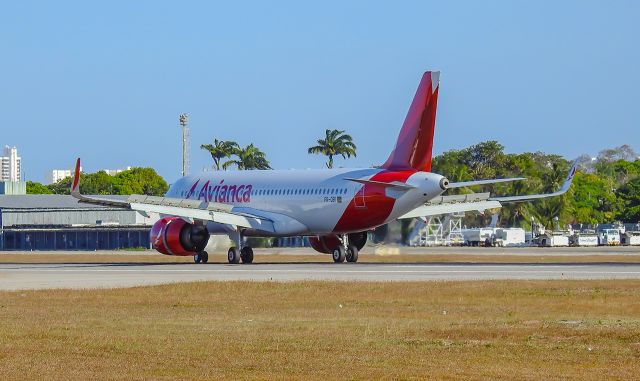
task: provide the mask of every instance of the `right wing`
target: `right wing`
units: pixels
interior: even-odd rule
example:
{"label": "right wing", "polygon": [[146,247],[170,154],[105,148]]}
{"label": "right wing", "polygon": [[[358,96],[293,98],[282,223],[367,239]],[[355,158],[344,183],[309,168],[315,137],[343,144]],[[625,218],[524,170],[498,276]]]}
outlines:
{"label": "right wing", "polygon": [[399,217],[399,219],[404,219],[422,217],[446,214],[462,212],[473,211],[483,212],[488,209],[501,208],[501,202],[490,200],[490,193],[472,193],[472,194],[449,196],[441,196],[431,200],[425,204]]}
{"label": "right wing", "polygon": [[497,179],[479,180],[460,182],[453,182],[448,184],[447,188],[458,188],[474,186],[479,185],[487,185],[499,183],[517,181],[526,180],[526,178],[520,177],[516,178],[509,178]]}
{"label": "right wing", "polygon": [[521,202],[551,197],[559,196],[567,192],[571,185],[579,163],[575,161],[572,166],[567,177],[559,190],[553,193],[516,196],[510,196],[492,197],[487,193],[474,194],[454,196],[441,196],[428,202],[424,205],[417,208],[398,218],[402,219],[431,216],[461,212],[474,211],[483,212],[488,209],[501,208],[503,203]]}
{"label": "right wing", "polygon": [[132,195],[125,199],[116,199],[105,197],[83,195],[79,191],[80,167],[80,160],[78,157],[71,187],[71,195],[83,203],[116,207],[138,211],[147,217],[149,212],[179,217],[192,222],[196,220],[201,221],[209,221],[273,233],[275,232],[274,221],[269,218],[249,213],[239,213],[232,211],[233,206],[228,204],[171,198],[140,195]]}

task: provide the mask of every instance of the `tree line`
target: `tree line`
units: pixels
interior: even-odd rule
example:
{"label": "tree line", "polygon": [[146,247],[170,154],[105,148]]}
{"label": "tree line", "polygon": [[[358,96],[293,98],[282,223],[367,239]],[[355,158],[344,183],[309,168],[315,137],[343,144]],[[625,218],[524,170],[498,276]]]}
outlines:
{"label": "tree line", "polygon": [[[586,154],[578,158],[579,165],[570,190],[562,196],[521,203],[505,204],[500,211],[501,224],[508,226],[530,226],[531,218],[549,228],[555,227],[554,218],[557,217],[560,225],[581,223],[591,225],[602,223],[623,222],[636,223],[640,221],[640,161],[637,154],[627,144],[616,148],[603,150],[595,159]],[[433,171],[445,175],[452,181],[465,181],[487,178],[526,177],[527,180],[459,190],[463,192],[490,192],[494,195],[520,195],[538,193],[548,193],[556,191],[565,180],[571,163],[560,155],[548,154],[541,152],[529,152],[517,154],[506,154],[502,145],[495,141],[487,141],[459,150],[451,150],[435,157],[433,161]],[[471,225],[486,223],[486,216],[477,216],[469,215],[466,222]]]}
{"label": "tree line", "polygon": [[[598,224],[618,221],[635,223],[640,221],[640,161],[636,152],[626,144],[619,147],[602,150],[595,159],[586,154],[578,158],[580,170],[576,173],[571,189],[563,196],[522,203],[505,204],[499,212],[501,226],[529,226],[532,218],[550,228],[554,227],[554,217],[561,224],[571,223]],[[561,156],[542,152],[531,152],[508,154],[504,152],[504,146],[496,141],[485,141],[463,149],[447,151],[433,158],[432,172],[444,175],[454,182],[507,177],[526,177],[528,180],[450,190],[448,194],[479,192],[489,192],[493,195],[520,195],[538,193],[550,193],[556,191],[566,178],[570,162]],[[169,189],[166,181],[150,168],[134,168],[111,177],[103,171],[91,174],[81,174],[81,192],[88,194],[133,194],[162,195]],[[234,141],[214,139],[213,143],[200,146],[212,156],[214,170],[236,169],[241,170],[270,170],[271,166],[266,154],[253,144],[242,147]],[[327,157],[326,168],[333,168],[335,157],[349,158],[357,156],[357,149],[352,137],[341,130],[327,129],[323,138],[307,149],[308,154],[320,154]],[[27,182],[27,193],[69,194],[70,177],[47,186],[34,182]],[[468,214],[465,221],[469,226],[487,223],[488,216]]]}
{"label": "tree line", "polygon": [[[504,226],[530,226],[532,219],[550,228],[554,227],[556,217],[558,224],[579,223],[590,225],[619,221],[636,223],[640,221],[640,161],[636,152],[628,144],[619,147],[602,150],[595,159],[586,154],[578,158],[579,168],[569,192],[562,196],[521,203],[505,204],[500,211],[500,224]],[[566,177],[571,163],[562,156],[540,152],[528,152],[516,154],[504,153],[504,146],[496,141],[486,141],[463,149],[447,151],[434,157],[432,171],[446,176],[454,182],[507,177],[527,177],[526,181],[521,181],[451,190],[448,194],[479,192],[489,192],[493,195],[520,195],[540,193],[551,193],[559,189]],[[213,144],[201,145],[202,149],[209,151],[214,161],[214,169],[225,169],[234,166],[238,169],[271,169],[265,154],[251,144],[243,150],[236,142],[216,140]],[[335,156],[341,156],[346,159],[357,155],[356,146],[351,136],[340,130],[326,130],[323,138],[317,140],[317,144],[308,148],[308,154],[321,154],[327,157],[326,168],[333,168]],[[487,224],[491,211],[485,215],[468,214],[465,222],[470,226]]]}
{"label": "tree line", "polygon": [[[133,169],[123,171],[113,176],[109,175],[104,171],[99,171],[95,173],[80,173],[80,192],[85,194],[100,195],[121,195],[140,194],[158,196],[163,196],[169,188],[167,182],[151,168],[131,168]],[[68,177],[49,185],[44,185],[38,182],[28,181],[26,185],[28,194],[70,194],[70,189],[72,178]]]}

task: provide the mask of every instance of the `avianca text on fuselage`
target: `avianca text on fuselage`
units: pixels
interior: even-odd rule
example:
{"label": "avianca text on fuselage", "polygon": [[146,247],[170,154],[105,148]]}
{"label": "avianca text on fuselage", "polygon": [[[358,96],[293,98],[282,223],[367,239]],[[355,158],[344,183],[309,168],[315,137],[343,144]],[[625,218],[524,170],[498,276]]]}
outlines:
{"label": "avianca text on fuselage", "polygon": [[206,181],[201,187],[199,192],[196,191],[200,180],[197,180],[190,189],[185,198],[189,199],[197,194],[197,199],[207,202],[230,203],[248,203],[251,201],[252,185],[248,184],[235,185],[237,184],[230,185],[224,184],[224,179],[216,185],[212,185],[210,180]]}

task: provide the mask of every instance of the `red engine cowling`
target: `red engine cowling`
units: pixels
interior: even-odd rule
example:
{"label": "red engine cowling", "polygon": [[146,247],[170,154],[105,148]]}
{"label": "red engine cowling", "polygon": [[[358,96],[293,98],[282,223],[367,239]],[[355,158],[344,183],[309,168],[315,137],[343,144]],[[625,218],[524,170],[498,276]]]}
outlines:
{"label": "red engine cowling", "polygon": [[[331,254],[335,248],[336,248],[340,245],[340,241],[336,235],[326,235],[324,236],[315,236],[309,237],[309,241],[312,247],[317,251],[323,253]],[[367,232],[360,232],[348,234],[348,239],[350,244],[355,245],[360,251],[366,243],[367,239]]]}
{"label": "red engine cowling", "polygon": [[150,239],[154,249],[163,254],[169,255],[184,256],[194,255],[196,252],[203,251],[207,244],[209,239],[209,233],[206,226],[191,224],[178,217],[164,217],[155,223],[152,228],[150,234]]}

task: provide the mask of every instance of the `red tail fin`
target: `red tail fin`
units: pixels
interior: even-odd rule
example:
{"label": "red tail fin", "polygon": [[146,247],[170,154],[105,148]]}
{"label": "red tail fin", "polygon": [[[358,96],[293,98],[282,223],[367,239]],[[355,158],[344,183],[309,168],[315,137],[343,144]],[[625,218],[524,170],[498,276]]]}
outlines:
{"label": "red tail fin", "polygon": [[429,71],[424,74],[420,83],[401,130],[394,149],[382,168],[395,170],[406,169],[412,169],[420,171],[430,171],[431,169],[434,132],[439,85],[439,71]]}

